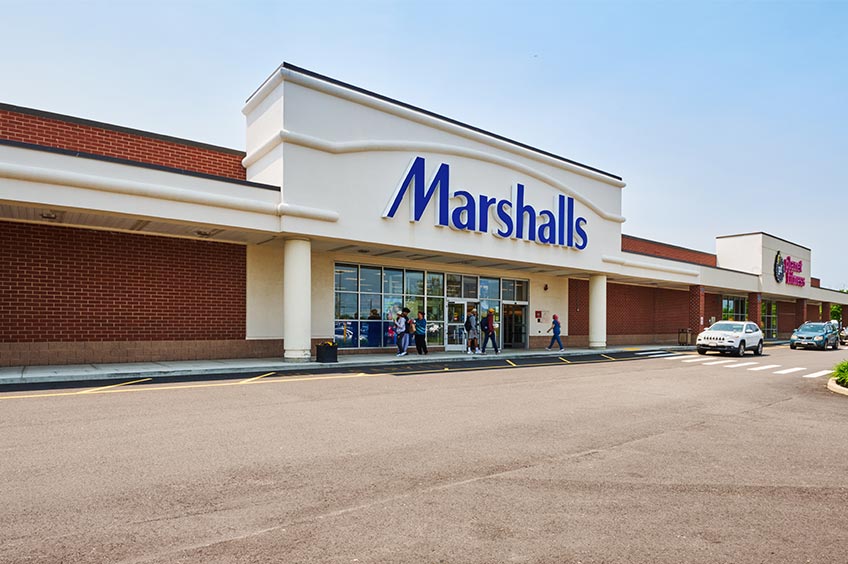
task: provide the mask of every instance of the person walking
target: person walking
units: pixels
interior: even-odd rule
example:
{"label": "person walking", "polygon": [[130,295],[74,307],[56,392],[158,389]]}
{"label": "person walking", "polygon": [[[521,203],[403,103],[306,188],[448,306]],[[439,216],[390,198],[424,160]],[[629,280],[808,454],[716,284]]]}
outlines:
{"label": "person walking", "polygon": [[553,335],[551,339],[550,343],[546,350],[550,351],[553,346],[555,342],[559,344],[559,352],[564,352],[564,347],[561,340],[561,324],[558,318],[558,315],[554,314],[552,317],[552,323],[547,332],[553,331]]}
{"label": "person walking", "polygon": [[414,334],[416,349],[419,355],[424,354],[424,355],[428,354],[427,344],[426,340],[427,334],[426,332],[427,328],[427,320],[425,319],[424,312],[420,311],[417,314],[417,318],[414,323],[415,329],[415,334]]}
{"label": "person walking", "polygon": [[499,350],[495,330],[495,323],[494,316],[495,310],[492,308],[488,308],[487,316],[482,319],[480,324],[483,335],[483,342],[481,354],[485,354],[490,338],[496,354],[499,354]]}
{"label": "person walking", "polygon": [[467,354],[478,354],[481,352],[479,346],[479,338],[477,314],[476,308],[472,308],[467,316],[465,326],[467,333]]}
{"label": "person walking", "polygon": [[409,336],[407,326],[409,322],[408,315],[410,311],[408,308],[404,307],[401,312],[397,317],[395,321],[395,329],[397,341],[398,353],[396,356],[400,357],[406,355],[409,342]]}

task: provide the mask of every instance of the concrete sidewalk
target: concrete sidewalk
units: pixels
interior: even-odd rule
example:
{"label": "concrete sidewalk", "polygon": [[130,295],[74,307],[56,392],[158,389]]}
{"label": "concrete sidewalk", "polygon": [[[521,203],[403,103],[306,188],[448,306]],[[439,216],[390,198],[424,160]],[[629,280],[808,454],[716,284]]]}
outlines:
{"label": "concrete sidewalk", "polygon": [[[99,381],[137,377],[154,378],[271,372],[279,373],[321,371],[336,367],[343,369],[423,363],[473,362],[481,360],[529,358],[554,358],[565,355],[572,357],[627,352],[672,351],[694,351],[694,346],[662,345],[634,345],[595,349],[567,349],[564,353],[536,349],[530,350],[506,350],[497,355],[490,352],[484,355],[470,355],[460,352],[436,352],[421,356],[414,353],[399,358],[391,351],[373,354],[339,355],[338,363],[298,362],[288,362],[279,358],[170,361],[132,363],[26,366],[0,368],[0,386],[14,384],[53,383],[81,381]],[[785,344],[789,341],[769,341],[766,346]]]}
{"label": "concrete sidewalk", "polygon": [[567,349],[565,353],[543,350],[506,350],[497,355],[493,353],[469,355],[461,352],[436,352],[420,356],[414,353],[399,358],[391,351],[374,354],[339,355],[337,363],[299,362],[287,362],[280,358],[172,361],[129,363],[0,367],[0,385],[80,381],[90,380],[95,381],[139,377],[157,378],[176,376],[197,376],[219,374],[237,374],[267,372],[273,371],[278,373],[326,370],[333,367],[344,369],[358,367],[390,366],[395,364],[461,362],[484,360],[538,357],[579,356],[604,354],[617,352],[678,351],[695,349],[690,346],[635,345],[597,349]]}

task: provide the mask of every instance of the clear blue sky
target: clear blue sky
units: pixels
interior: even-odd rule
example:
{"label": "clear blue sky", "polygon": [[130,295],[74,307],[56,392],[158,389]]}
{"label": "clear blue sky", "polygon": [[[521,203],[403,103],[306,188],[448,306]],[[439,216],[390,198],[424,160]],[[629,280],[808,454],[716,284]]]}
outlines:
{"label": "clear blue sky", "polygon": [[714,236],[763,230],[813,249],[813,272],[827,287],[848,289],[848,191],[843,183],[848,137],[848,2],[389,2],[379,1],[313,2],[66,1],[0,0],[3,16],[0,38],[0,101],[237,148],[244,148],[243,101],[283,60],[620,175],[629,184],[624,193],[624,233],[714,252]]}

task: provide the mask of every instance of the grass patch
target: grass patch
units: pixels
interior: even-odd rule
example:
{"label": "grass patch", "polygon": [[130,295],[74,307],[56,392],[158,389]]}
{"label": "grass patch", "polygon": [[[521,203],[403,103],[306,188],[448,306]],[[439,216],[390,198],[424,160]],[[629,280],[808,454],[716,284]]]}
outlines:
{"label": "grass patch", "polygon": [[841,386],[848,388],[848,361],[843,361],[835,367],[835,375],[837,383]]}

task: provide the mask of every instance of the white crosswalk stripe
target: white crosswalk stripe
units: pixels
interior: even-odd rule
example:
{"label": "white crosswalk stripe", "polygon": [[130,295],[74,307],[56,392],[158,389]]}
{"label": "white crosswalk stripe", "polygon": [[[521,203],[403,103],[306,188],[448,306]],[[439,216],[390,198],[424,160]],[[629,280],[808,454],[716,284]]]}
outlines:
{"label": "white crosswalk stripe", "polygon": [[710,357],[708,357],[704,356],[704,357],[695,358],[686,360],[683,360],[683,362],[687,363],[702,362],[708,360],[710,360]]}
{"label": "white crosswalk stripe", "polygon": [[765,366],[761,366],[754,368],[750,368],[747,370],[754,371],[761,371],[776,368],[778,368],[782,365],[763,365]]}
{"label": "white crosswalk stripe", "polygon": [[725,368],[739,368],[743,367],[756,365],[760,363],[754,362],[741,362],[743,363],[738,363],[733,365],[725,366]]}
{"label": "white crosswalk stripe", "polygon": [[681,354],[677,353],[658,353],[660,354],[656,354],[649,356],[643,357],[646,358],[662,358],[677,357],[682,356]]}
{"label": "white crosswalk stripe", "polygon": [[634,354],[640,356],[643,355],[650,355],[666,353],[668,351],[654,350],[650,351],[638,352]]}
{"label": "white crosswalk stripe", "polygon": [[824,370],[822,371],[816,372],[809,374],[803,376],[803,378],[817,378],[822,376],[831,374],[833,370]]}
{"label": "white crosswalk stripe", "polygon": [[776,374],[784,375],[785,374],[789,374],[805,370],[807,369],[802,367],[800,368],[791,368],[779,371],[773,372]]}
{"label": "white crosswalk stripe", "polygon": [[737,361],[729,360],[721,360],[717,361],[714,361],[705,363],[703,366],[716,365],[717,365],[736,362]]}

